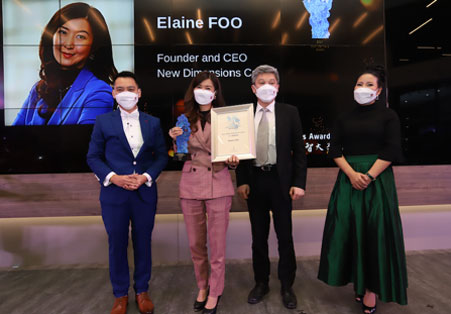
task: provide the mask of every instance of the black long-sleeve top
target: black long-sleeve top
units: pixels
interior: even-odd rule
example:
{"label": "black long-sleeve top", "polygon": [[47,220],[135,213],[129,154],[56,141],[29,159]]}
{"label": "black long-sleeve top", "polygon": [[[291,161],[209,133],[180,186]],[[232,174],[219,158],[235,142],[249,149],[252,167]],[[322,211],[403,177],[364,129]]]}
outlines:
{"label": "black long-sleeve top", "polygon": [[329,152],[329,156],[334,159],[343,155],[364,155],[377,154],[379,159],[393,162],[402,160],[401,144],[400,123],[397,114],[392,110],[376,103],[371,105],[358,105],[351,111],[343,114],[338,117],[335,123],[331,136],[331,143]]}

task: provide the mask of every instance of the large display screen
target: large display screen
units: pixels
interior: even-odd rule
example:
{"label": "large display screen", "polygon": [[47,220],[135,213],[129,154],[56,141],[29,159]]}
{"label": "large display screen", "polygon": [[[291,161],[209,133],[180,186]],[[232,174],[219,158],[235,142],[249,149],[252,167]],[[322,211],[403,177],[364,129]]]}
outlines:
{"label": "large display screen", "polygon": [[[86,42],[75,43],[100,26],[100,33],[104,35],[106,25],[111,41],[111,48],[102,41],[102,47],[112,51],[114,67],[118,70],[133,70],[137,75],[143,94],[139,105],[140,109],[160,118],[165,132],[174,125],[177,118],[183,111],[183,96],[191,80],[200,71],[207,70],[215,72],[220,79],[227,105],[236,105],[256,101],[251,89],[251,70],[262,63],[277,67],[281,76],[278,100],[297,106],[303,124],[305,144],[309,166],[329,166],[327,156],[331,127],[337,114],[354,106],[352,93],[356,78],[368,61],[384,65],[383,1],[325,0],[241,0],[219,1],[184,0],[86,1],[98,11],[87,31],[76,24],[77,18],[68,18],[67,6],[71,1],[24,1],[3,0],[2,5],[3,98],[4,106],[1,124],[1,173],[88,171],[85,158],[93,122],[96,115],[113,109],[105,85],[101,91],[92,91],[86,77],[102,82],[102,74],[93,73],[96,62],[106,61],[92,53],[99,35]],[[75,58],[86,60],[82,71],[74,73],[56,71],[53,77],[55,96],[51,97],[39,86],[51,86],[41,74],[48,61],[41,56],[47,51],[56,68],[70,69]],[[74,32],[74,45],[80,49],[75,53],[64,49],[64,41]],[[97,93],[95,103],[80,95]],[[178,169],[179,164],[171,162],[167,169]],[[54,28],[49,27],[52,17],[56,24]]]}

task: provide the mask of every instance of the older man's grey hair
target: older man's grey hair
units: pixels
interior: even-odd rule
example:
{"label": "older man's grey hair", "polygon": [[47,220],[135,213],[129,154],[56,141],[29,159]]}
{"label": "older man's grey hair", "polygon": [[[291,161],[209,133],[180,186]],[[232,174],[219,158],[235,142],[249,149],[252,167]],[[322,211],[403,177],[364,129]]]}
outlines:
{"label": "older man's grey hair", "polygon": [[260,65],[253,70],[252,73],[251,80],[252,78],[252,84],[255,84],[258,75],[265,73],[271,73],[275,75],[278,84],[279,82],[280,84],[280,79],[279,74],[277,68],[274,67],[270,65]]}

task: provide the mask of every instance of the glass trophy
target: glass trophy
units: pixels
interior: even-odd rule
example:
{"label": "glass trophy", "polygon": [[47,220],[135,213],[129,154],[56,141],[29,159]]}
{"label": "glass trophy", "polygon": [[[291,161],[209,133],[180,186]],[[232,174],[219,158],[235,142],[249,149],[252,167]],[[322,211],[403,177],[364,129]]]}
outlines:
{"label": "glass trophy", "polygon": [[188,142],[191,132],[190,124],[187,118],[184,114],[181,114],[177,119],[176,126],[181,128],[184,132],[176,138],[176,151],[174,157],[175,160],[182,161],[186,160],[188,152]]}
{"label": "glass trophy", "polygon": [[310,14],[309,22],[312,27],[312,39],[327,39],[330,37],[329,28],[329,24],[328,19],[330,16],[330,11],[332,7],[333,0],[302,0],[305,7]]}

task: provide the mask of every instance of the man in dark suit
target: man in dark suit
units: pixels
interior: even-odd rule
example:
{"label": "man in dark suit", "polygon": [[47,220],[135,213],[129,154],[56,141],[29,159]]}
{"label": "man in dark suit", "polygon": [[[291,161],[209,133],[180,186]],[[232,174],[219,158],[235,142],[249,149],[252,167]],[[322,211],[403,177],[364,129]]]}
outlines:
{"label": "man in dark suit", "polygon": [[261,65],[252,71],[252,90],[257,98],[254,121],[256,134],[256,160],[241,161],[236,171],[238,194],[247,201],[252,231],[252,253],[254,277],[256,284],[249,294],[247,301],[251,304],[259,303],[269,291],[268,287],[270,268],[270,263],[268,255],[268,239],[270,223],[270,209],[273,214],[273,221],[278,240],[279,261],[278,268],[278,277],[281,282],[281,291],[283,304],[290,309],[296,308],[297,302],[296,297],[292,289],[296,271],[296,261],[292,236],[292,201],[304,196],[306,177],[306,160],[304,148],[302,127],[298,111],[296,107],[275,101],[279,87],[279,75],[277,69],[268,65]]}
{"label": "man in dark suit", "polygon": [[156,179],[167,163],[167,151],[159,119],[139,111],[137,107],[137,103],[141,93],[134,74],[130,72],[120,72],[115,79],[112,93],[119,106],[118,110],[98,116],[94,127],[87,157],[88,164],[99,180],[101,185],[100,200],[102,211],[102,216],[108,236],[110,277],[116,299],[111,314],[126,314],[128,301],[129,279],[129,271],[127,255],[128,238],[130,221],[134,252],[134,288],[139,309],[141,313],[153,313],[154,306],[148,295],[148,290],[151,273],[151,236],[154,224],[157,199]]}

